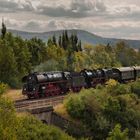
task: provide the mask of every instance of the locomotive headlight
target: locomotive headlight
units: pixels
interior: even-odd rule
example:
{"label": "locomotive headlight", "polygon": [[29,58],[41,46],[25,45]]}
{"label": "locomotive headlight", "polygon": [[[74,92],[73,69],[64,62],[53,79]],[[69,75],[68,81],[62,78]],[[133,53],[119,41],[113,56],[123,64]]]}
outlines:
{"label": "locomotive headlight", "polygon": [[33,88],[34,91],[37,89]]}
{"label": "locomotive headlight", "polygon": [[46,89],[45,85],[44,87],[43,85],[42,89]]}

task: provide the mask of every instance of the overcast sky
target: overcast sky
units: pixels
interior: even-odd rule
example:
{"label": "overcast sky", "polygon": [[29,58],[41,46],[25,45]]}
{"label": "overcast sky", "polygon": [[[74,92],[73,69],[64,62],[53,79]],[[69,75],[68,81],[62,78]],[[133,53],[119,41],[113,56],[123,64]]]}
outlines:
{"label": "overcast sky", "polygon": [[101,36],[108,37],[125,38],[136,39],[140,39],[140,0],[83,0],[0,0],[0,18],[4,17],[5,22],[7,26],[7,28],[27,31],[38,32],[42,32],[61,29],[81,29],[86,30]]}

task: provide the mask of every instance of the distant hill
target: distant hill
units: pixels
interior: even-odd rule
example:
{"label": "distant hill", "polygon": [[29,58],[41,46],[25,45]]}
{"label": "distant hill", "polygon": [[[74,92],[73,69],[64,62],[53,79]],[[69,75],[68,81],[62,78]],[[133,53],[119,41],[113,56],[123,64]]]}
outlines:
{"label": "distant hill", "polygon": [[[93,45],[100,44],[106,44],[110,43],[112,45],[116,44],[116,42],[123,40],[131,47],[136,48],[136,49],[140,48],[140,40],[131,40],[121,39],[109,38],[105,38],[91,33],[83,30],[79,30],[73,29],[72,30],[68,30],[68,34],[76,33],[78,36],[78,38],[83,42],[81,43],[95,44]],[[28,32],[13,30],[8,30],[11,32],[15,35],[21,36],[22,38],[26,39],[30,39],[34,37],[40,38],[41,39],[46,42],[47,42],[48,38],[52,37],[55,34],[56,37],[58,38],[61,33],[62,35],[63,30],[52,31],[48,32],[39,33],[35,32]]]}

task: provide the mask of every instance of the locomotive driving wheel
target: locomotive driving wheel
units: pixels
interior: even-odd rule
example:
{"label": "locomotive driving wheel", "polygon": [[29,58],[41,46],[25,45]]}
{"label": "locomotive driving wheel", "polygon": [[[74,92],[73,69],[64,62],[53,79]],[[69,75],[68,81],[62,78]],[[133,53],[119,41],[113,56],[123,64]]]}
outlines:
{"label": "locomotive driving wheel", "polygon": [[47,97],[52,96],[60,95],[61,94],[61,90],[59,86],[51,84],[47,85],[45,94]]}

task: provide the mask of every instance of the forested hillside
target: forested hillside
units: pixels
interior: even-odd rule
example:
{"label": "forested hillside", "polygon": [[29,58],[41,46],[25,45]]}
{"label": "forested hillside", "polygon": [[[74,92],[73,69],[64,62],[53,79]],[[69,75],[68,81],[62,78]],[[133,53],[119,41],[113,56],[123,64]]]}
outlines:
{"label": "forested hillside", "polygon": [[0,81],[6,83],[12,87],[21,87],[21,81],[22,77],[32,71],[51,71],[58,70],[79,71],[86,68],[89,69],[109,67],[129,66],[140,65],[140,52],[138,49],[137,51],[132,48],[130,48],[123,42],[118,42],[113,48],[110,44],[106,45],[97,45],[93,47],[92,45],[86,45],[82,46],[81,41],[76,34],[68,35],[67,31],[65,31],[60,35],[57,41],[55,34],[50,38],[47,43],[43,42],[42,40],[37,38],[33,38],[29,40],[25,40],[18,36],[14,37],[12,33],[7,32],[5,25],[3,23],[2,33],[0,39]]}

